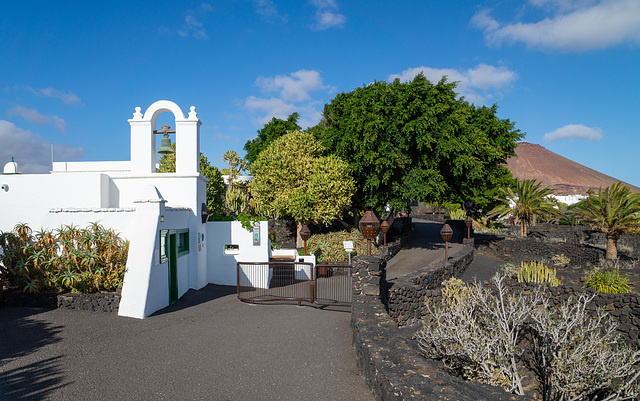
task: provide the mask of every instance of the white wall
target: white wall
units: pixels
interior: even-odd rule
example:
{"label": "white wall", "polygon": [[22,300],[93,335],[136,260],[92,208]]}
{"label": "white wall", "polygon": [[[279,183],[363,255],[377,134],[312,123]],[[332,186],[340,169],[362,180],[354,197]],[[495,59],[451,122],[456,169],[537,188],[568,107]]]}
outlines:
{"label": "white wall", "polygon": [[[254,246],[252,233],[243,228],[239,221],[231,221],[229,222],[206,222],[208,254],[207,253],[208,277],[208,281],[215,284],[236,286],[237,282],[237,274],[236,270],[237,262],[269,262],[270,247],[268,237],[268,222],[264,221],[260,222],[260,246]],[[225,254],[224,247],[227,244],[239,245],[239,252],[236,254]]]}
{"label": "white wall", "polygon": [[92,209],[108,208],[109,188],[109,177],[100,173],[62,174],[61,175],[38,174],[0,175],[0,183],[8,190],[0,190],[0,231],[11,231],[17,222],[27,223],[33,228],[38,228],[43,225],[51,209],[69,208]]}

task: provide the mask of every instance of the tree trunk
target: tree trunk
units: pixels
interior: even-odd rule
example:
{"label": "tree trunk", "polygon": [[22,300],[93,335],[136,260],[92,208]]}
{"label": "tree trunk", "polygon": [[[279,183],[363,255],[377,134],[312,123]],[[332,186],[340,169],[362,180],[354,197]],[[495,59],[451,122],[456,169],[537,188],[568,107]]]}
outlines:
{"label": "tree trunk", "polygon": [[521,220],[521,237],[526,237],[527,235],[527,224],[525,220]]}
{"label": "tree trunk", "polygon": [[296,221],[296,248],[298,248],[299,249],[304,247],[304,241],[303,241],[300,233],[303,226],[303,223],[299,221]]}
{"label": "tree trunk", "polygon": [[606,257],[608,259],[617,259],[617,238],[614,236],[607,236]]}

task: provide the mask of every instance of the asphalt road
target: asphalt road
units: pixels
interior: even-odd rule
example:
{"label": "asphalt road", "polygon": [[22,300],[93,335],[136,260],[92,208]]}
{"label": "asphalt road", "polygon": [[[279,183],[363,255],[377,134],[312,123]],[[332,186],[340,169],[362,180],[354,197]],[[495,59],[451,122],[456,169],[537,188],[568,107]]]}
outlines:
{"label": "asphalt road", "polygon": [[349,325],[350,313],[348,308],[323,309],[315,306],[298,306],[294,303],[251,305],[237,301],[234,288],[210,285],[202,290],[189,292],[174,305],[144,320],[125,318],[106,313],[28,308],[0,308],[0,400],[369,400],[374,399],[357,370]]}

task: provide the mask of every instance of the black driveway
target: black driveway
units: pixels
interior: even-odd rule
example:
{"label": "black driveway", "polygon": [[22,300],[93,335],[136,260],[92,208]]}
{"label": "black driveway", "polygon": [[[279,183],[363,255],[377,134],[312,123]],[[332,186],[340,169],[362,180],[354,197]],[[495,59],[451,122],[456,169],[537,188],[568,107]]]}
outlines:
{"label": "black driveway", "polygon": [[0,308],[0,400],[343,400],[373,400],[372,396],[357,371],[349,324],[350,314],[348,309],[324,309],[312,306],[298,307],[294,304],[266,304],[254,306],[238,301],[234,295],[235,288],[211,285],[202,290],[189,292],[176,304],[144,320],[125,318],[110,314],[79,311],[18,308]]}

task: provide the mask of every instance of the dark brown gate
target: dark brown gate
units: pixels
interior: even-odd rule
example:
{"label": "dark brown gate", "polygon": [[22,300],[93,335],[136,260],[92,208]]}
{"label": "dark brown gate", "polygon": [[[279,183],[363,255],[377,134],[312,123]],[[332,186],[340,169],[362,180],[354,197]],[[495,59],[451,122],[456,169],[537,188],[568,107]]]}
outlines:
{"label": "dark brown gate", "polygon": [[237,295],[240,300],[251,302],[262,302],[286,300],[297,301],[300,306],[302,301],[324,305],[332,305],[349,306],[351,302],[351,264],[325,263],[314,266],[310,263],[282,262],[267,262],[263,263],[237,262]]}

